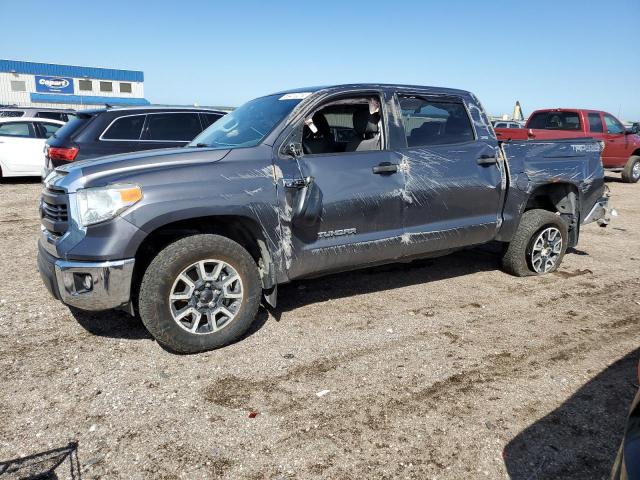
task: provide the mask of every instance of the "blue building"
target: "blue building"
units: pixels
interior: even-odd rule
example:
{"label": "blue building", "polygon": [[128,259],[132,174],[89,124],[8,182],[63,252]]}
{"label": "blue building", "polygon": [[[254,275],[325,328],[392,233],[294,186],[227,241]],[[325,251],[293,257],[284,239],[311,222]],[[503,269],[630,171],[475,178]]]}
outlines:
{"label": "blue building", "polygon": [[108,105],[145,105],[150,103],[144,96],[144,73],[140,71],[40,63],[0,59],[0,105],[32,106],[43,107],[84,109]]}

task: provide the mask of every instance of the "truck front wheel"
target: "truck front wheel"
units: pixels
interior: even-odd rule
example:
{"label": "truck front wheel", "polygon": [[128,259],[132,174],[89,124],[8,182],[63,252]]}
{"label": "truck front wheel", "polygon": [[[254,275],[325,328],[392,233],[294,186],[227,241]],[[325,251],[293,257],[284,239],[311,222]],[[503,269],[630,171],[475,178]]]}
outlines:
{"label": "truck front wheel", "polygon": [[534,275],[541,275],[555,271],[561,263],[567,247],[568,235],[568,225],[557,215],[547,210],[536,209],[525,212],[522,216],[519,226],[502,259],[502,264],[505,271],[519,277]]}
{"label": "truck front wheel", "polygon": [[150,264],[143,277],[139,293],[139,312],[144,325],[158,342],[173,351],[184,353],[195,353],[225,346],[240,338],[249,328],[255,317],[260,303],[261,285],[257,266],[250,254],[239,244],[225,237],[209,234],[199,234],[180,239],[160,251]]}
{"label": "truck front wheel", "polygon": [[640,179],[640,156],[636,155],[632,155],[629,159],[622,172],[622,178],[624,182],[629,183],[637,183]]}

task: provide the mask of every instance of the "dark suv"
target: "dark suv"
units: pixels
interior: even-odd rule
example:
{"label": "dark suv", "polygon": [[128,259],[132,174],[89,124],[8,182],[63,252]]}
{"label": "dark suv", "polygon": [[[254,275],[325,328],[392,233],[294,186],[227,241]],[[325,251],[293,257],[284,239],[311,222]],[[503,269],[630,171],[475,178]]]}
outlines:
{"label": "dark suv", "polygon": [[108,155],[144,150],[184,146],[210,125],[226,114],[224,111],[202,108],[155,107],[130,107],[128,108],[107,108],[76,112],[76,118],[72,119],[51,138],[47,142],[45,149],[46,165],[47,171],[70,162]]}

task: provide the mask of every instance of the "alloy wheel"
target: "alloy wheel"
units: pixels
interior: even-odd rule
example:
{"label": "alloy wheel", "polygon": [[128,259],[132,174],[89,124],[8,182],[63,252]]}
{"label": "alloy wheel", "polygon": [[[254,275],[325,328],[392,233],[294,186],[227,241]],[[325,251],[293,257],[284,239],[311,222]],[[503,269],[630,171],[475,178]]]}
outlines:
{"label": "alloy wheel", "polygon": [[554,227],[547,227],[540,232],[533,242],[530,257],[530,262],[533,269],[536,273],[545,273],[550,271],[555,267],[562,252],[562,235],[558,228]]}
{"label": "alloy wheel", "polygon": [[236,316],[242,304],[243,298],[243,286],[241,277],[233,266],[226,262],[214,259],[207,259],[193,263],[183,270],[176,278],[170,291],[169,300],[171,314],[175,322],[182,328],[193,334],[208,334],[216,332],[230,324]]}

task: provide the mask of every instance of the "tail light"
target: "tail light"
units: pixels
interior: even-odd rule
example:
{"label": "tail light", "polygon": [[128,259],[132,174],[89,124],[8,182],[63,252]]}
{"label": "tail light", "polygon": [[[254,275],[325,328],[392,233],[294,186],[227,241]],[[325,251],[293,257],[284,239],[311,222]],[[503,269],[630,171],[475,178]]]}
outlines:
{"label": "tail light", "polygon": [[47,152],[50,159],[53,160],[65,161],[69,162],[74,161],[78,154],[79,150],[77,147],[61,148],[63,147],[53,147],[49,146]]}

